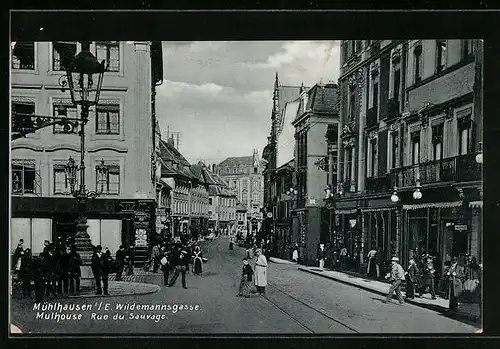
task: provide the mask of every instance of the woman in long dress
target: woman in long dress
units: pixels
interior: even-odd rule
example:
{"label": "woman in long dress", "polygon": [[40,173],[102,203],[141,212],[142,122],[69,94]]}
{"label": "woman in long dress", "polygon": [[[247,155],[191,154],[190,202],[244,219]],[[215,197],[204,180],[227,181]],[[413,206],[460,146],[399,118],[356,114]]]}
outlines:
{"label": "woman in long dress", "polygon": [[243,258],[243,267],[241,281],[240,281],[238,297],[243,297],[247,298],[251,296],[250,295],[252,289],[251,284],[253,272],[252,268],[248,262],[247,258]]}
{"label": "woman in long dress", "polygon": [[267,285],[267,269],[268,265],[266,257],[262,253],[262,251],[259,247],[256,251],[257,258],[255,268],[255,284],[257,291],[260,295],[265,295],[265,288]]}
{"label": "woman in long dress", "polygon": [[199,246],[196,246],[194,250],[194,256],[193,271],[194,275],[201,275],[201,274],[203,270],[203,265],[202,254],[201,250]]}

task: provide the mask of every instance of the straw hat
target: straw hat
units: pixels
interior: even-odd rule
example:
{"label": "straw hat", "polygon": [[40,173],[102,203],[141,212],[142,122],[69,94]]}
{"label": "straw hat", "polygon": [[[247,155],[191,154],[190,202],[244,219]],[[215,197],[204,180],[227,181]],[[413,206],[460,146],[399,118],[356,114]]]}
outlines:
{"label": "straw hat", "polygon": [[397,257],[393,257],[392,256],[391,261],[398,262],[399,262],[399,258]]}

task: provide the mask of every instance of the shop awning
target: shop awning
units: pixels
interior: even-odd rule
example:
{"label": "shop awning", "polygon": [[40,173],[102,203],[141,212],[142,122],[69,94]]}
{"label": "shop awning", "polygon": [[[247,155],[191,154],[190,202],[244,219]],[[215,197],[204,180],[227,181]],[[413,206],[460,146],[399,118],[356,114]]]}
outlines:
{"label": "shop awning", "polygon": [[474,208],[482,208],[483,206],[483,202],[482,200],[480,201],[472,201],[469,203],[469,207]]}
{"label": "shop awning", "polygon": [[462,201],[457,201],[453,202],[447,202],[431,203],[427,203],[408,205],[403,205],[403,209],[406,210],[414,210],[426,208],[445,208],[458,207],[462,205]]}
{"label": "shop awning", "polygon": [[395,210],[398,208],[396,207],[388,207],[382,208],[378,207],[376,208],[363,208],[362,207],[361,212],[365,213],[366,212],[372,212],[389,211]]}
{"label": "shop awning", "polygon": [[335,212],[336,214],[340,214],[344,215],[349,214],[353,214],[357,212],[357,209],[336,209]]}

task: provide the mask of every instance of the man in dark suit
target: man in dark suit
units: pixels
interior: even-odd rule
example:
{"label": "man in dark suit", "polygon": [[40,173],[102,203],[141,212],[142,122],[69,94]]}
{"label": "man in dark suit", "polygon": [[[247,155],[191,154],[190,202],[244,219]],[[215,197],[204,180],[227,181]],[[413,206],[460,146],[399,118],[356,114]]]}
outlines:
{"label": "man in dark suit", "polygon": [[182,274],[182,284],[184,289],[187,289],[186,282],[186,272],[189,268],[189,255],[186,247],[177,247],[174,253],[174,258],[173,263],[175,267],[175,271],[173,276],[168,286],[168,287],[172,287],[175,283],[180,273]]}
{"label": "man in dark suit", "polygon": [[[99,244],[95,250],[91,262],[91,266],[94,276],[96,284],[96,288],[97,288],[96,292],[97,296],[102,294],[102,288],[104,288],[104,295],[109,295],[108,290],[108,283],[109,263],[106,254],[102,253],[102,248]],[[101,279],[103,286],[101,289]]]}
{"label": "man in dark suit", "polygon": [[118,281],[122,280],[122,275],[124,268],[126,260],[126,253],[123,245],[120,245],[119,249],[116,253],[117,272],[116,273],[116,281]]}

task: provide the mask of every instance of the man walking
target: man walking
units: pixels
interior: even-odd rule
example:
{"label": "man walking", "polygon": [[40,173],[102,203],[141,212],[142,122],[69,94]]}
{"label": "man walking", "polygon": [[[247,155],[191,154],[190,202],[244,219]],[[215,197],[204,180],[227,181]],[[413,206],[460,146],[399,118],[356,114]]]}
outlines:
{"label": "man walking", "polygon": [[106,255],[102,253],[102,248],[99,244],[96,248],[91,261],[91,266],[94,276],[96,284],[96,288],[97,288],[96,292],[97,296],[102,294],[101,281],[102,279],[102,285],[104,289],[104,295],[109,295],[108,290],[108,273],[109,269],[107,257]]}
{"label": "man walking", "polygon": [[117,281],[121,281],[122,279],[122,274],[124,270],[125,265],[126,253],[123,245],[120,245],[120,246],[115,256],[117,265],[116,280]]}
{"label": "man walking", "polygon": [[160,247],[158,243],[157,243],[153,246],[152,251],[152,255],[151,257],[153,265],[153,272],[157,274],[160,262]]}
{"label": "man walking", "polygon": [[405,273],[402,267],[399,263],[398,264],[399,260],[396,256],[391,258],[392,268],[391,273],[386,276],[386,278],[390,278],[392,284],[386,297],[383,303],[391,302],[391,297],[392,299],[393,292],[396,292],[400,305],[404,305],[404,301],[401,292],[401,283],[405,277]]}
{"label": "man walking", "polygon": [[182,274],[182,287],[187,290],[186,281],[186,272],[189,266],[189,257],[187,251],[184,247],[180,247],[175,253],[174,258],[175,271],[173,276],[168,286],[168,287],[172,287],[175,283],[180,273]]}

